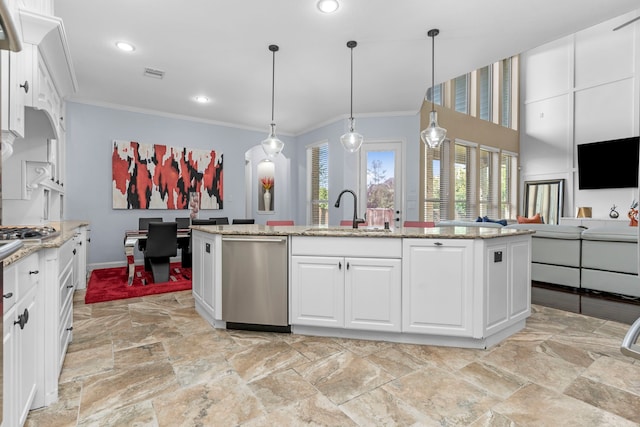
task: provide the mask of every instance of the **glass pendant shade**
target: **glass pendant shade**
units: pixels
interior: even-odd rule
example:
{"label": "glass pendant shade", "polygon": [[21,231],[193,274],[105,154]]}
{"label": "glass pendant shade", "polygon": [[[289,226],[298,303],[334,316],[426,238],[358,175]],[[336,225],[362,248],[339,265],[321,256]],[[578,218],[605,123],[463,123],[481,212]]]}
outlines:
{"label": "glass pendant shade", "polygon": [[282,150],[285,144],[276,136],[275,127],[275,123],[271,123],[271,131],[269,135],[266,139],[261,142],[262,147],[264,151],[269,158],[275,158]]}
{"label": "glass pendant shade", "polygon": [[277,138],[275,130],[276,125],[274,121],[274,104],[275,82],[275,54],[280,48],[276,45],[269,45],[269,51],[271,51],[273,56],[272,75],[272,86],[271,109],[271,121],[270,125],[271,129],[267,138],[260,143],[267,156],[271,159],[276,157],[284,148],[284,144],[281,140]]}
{"label": "glass pendant shade", "polygon": [[421,131],[420,135],[423,142],[430,148],[438,148],[444,140],[446,136],[446,129],[439,127],[437,119],[437,113],[435,110],[434,96],[433,92],[435,87],[435,38],[439,33],[439,29],[433,29],[428,31],[428,35],[432,40],[432,70],[431,75],[432,79],[431,86],[431,101],[432,107],[429,118],[429,124],[427,128]]}
{"label": "glass pendant shade", "polygon": [[446,129],[439,127],[437,120],[437,111],[430,111],[430,122],[427,128],[421,131],[421,140],[431,148],[438,148],[444,140],[446,136]]}
{"label": "glass pendant shade", "polygon": [[356,132],[355,131],[355,120],[352,118],[350,118],[350,123],[349,132],[344,134],[340,137],[340,141],[346,150],[351,153],[357,152],[360,148],[364,139],[362,135]]}

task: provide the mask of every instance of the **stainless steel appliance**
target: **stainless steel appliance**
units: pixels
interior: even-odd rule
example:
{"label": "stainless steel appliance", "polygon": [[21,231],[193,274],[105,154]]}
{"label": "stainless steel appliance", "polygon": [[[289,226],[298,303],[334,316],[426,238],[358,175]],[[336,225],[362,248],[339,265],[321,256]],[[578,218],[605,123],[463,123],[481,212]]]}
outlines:
{"label": "stainless steel appliance", "polygon": [[266,330],[280,332],[290,332],[290,326],[288,322],[288,246],[286,237],[274,236],[222,236],[222,319],[227,322],[227,328],[234,329]]}
{"label": "stainless steel appliance", "polygon": [[[23,49],[21,39],[6,0],[0,0],[0,50],[9,50],[17,52]],[[3,391],[4,387],[3,378],[3,370],[4,364],[2,346],[4,345],[0,342],[0,425],[3,420]],[[3,258],[0,254],[0,294],[4,295],[3,282]],[[0,224],[2,224],[2,209],[1,171],[2,159],[0,159]],[[14,250],[19,245],[15,243],[3,245],[6,249],[5,257],[10,250]],[[4,298],[0,298],[0,314],[3,314],[3,306],[1,302]],[[9,95],[5,93],[0,93],[1,98]],[[2,317],[0,317],[0,330],[2,330]],[[0,73],[8,71],[6,70],[0,70]]]}
{"label": "stainless steel appliance", "polygon": [[0,241],[13,240],[22,240],[24,244],[42,243],[44,241],[59,236],[61,233],[54,228],[49,226],[0,226]]}

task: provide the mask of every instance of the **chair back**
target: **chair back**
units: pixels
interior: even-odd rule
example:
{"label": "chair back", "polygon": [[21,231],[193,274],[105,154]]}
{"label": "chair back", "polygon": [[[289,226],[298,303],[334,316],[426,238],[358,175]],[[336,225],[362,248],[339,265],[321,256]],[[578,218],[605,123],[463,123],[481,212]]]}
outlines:
{"label": "chair back", "polygon": [[292,226],[294,225],[294,221],[292,220],[267,220],[266,223],[267,226]]}
{"label": "chair back", "polygon": [[228,217],[211,217],[210,220],[216,220],[216,224],[219,225],[225,225],[229,224],[229,222]]}
{"label": "chair back", "polygon": [[232,224],[253,224],[255,223],[255,219],[233,219],[232,222]]}
{"label": "chair back", "polygon": [[404,221],[403,227],[408,227],[429,228],[435,227],[435,223],[434,222],[426,221]]}
{"label": "chair back", "polygon": [[215,225],[217,224],[217,220],[213,219],[193,219],[191,222],[192,225]]}
{"label": "chair back", "polygon": [[159,217],[140,217],[138,222],[139,222],[138,230],[148,230],[149,227],[148,227],[150,223],[155,222],[163,222],[163,218]]}
{"label": "chair back", "polygon": [[178,229],[188,229],[191,224],[191,218],[187,217],[176,217],[175,220],[178,226]]}
{"label": "chair back", "polygon": [[177,222],[164,222],[160,223],[156,222],[151,222],[149,225],[146,244],[145,257],[169,257],[177,255]]}
{"label": "chair back", "polygon": [[[352,226],[353,222],[352,220],[341,220],[340,222],[340,226]],[[358,227],[366,227],[367,225],[367,223],[365,222],[364,223],[360,223],[359,222]]]}

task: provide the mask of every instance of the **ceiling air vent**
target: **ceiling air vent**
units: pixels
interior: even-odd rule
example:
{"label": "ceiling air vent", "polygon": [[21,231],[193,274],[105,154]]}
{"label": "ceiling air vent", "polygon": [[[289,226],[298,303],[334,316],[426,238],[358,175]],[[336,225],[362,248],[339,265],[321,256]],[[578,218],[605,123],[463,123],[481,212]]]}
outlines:
{"label": "ceiling air vent", "polygon": [[162,70],[152,68],[148,67],[145,67],[144,72],[144,76],[158,79],[162,79],[164,76],[165,72]]}

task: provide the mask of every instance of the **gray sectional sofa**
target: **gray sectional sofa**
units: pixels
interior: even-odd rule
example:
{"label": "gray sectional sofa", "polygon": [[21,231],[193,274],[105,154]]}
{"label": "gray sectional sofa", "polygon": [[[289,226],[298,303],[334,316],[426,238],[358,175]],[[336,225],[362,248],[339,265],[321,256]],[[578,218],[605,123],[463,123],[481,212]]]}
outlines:
{"label": "gray sectional sofa", "polygon": [[[540,224],[508,224],[505,228],[526,229],[536,231],[532,238],[532,281],[566,287],[578,290],[604,292],[630,299],[640,299],[640,278],[638,274],[638,228],[628,226],[613,226],[586,228],[581,226]],[[502,225],[494,223],[467,221],[442,221],[436,226],[459,226],[502,227]]]}

